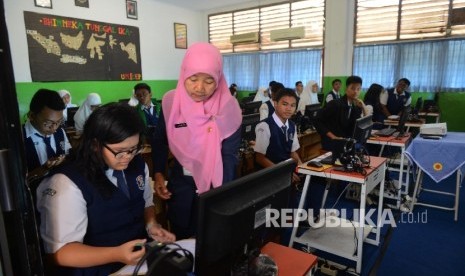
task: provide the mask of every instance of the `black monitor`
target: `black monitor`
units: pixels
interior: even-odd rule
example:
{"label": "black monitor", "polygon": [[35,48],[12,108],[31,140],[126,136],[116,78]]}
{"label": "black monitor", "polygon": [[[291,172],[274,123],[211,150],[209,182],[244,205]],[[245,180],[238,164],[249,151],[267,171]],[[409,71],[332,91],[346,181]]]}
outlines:
{"label": "black monitor", "polygon": [[415,106],[413,110],[413,114],[415,115],[419,115],[418,114],[422,109],[423,105],[423,101],[422,97],[419,97],[416,102]]}
{"label": "black monitor", "polygon": [[428,112],[437,112],[438,110],[437,105],[435,101],[436,100],[425,100],[423,104],[423,111]]}
{"label": "black monitor", "polygon": [[215,275],[232,275],[231,270],[239,265],[245,254],[258,249],[267,241],[264,237],[279,229],[267,225],[266,221],[270,222],[270,218],[267,214],[267,209],[280,210],[288,207],[288,203],[292,176],[296,166],[294,161],[290,159],[235,180],[200,195],[199,199],[196,244],[195,265],[195,274],[204,276]]}
{"label": "black monitor", "polygon": [[405,132],[405,124],[407,121],[409,117],[411,111],[411,107],[409,106],[404,106],[404,107],[400,116],[398,125],[397,130],[399,133],[397,137],[401,137],[404,136]]}
{"label": "black monitor", "polygon": [[67,110],[67,114],[66,127],[74,127],[74,117],[76,113],[79,108],[80,107],[68,107]]}
{"label": "black monitor", "polygon": [[254,114],[243,115],[242,123],[241,128],[241,134],[242,140],[247,141],[251,141],[255,140],[255,129],[256,125],[260,122],[260,114],[256,113]]}
{"label": "black monitor", "polygon": [[243,98],[242,97],[241,103],[244,104],[251,102],[254,100],[255,96],[248,96]]}
{"label": "black monitor", "polygon": [[257,101],[253,102],[248,102],[243,104],[242,110],[242,114],[247,115],[252,114],[259,113],[260,105],[261,107],[262,103],[261,101]]}
{"label": "black monitor", "polygon": [[124,98],[126,99],[119,99],[118,102],[121,103],[128,103],[130,99],[128,98]]}
{"label": "black monitor", "polygon": [[373,124],[372,117],[372,115],[370,115],[357,119],[355,124],[352,138],[356,140],[358,144],[365,144],[368,138],[370,137]]}
{"label": "black monitor", "polygon": [[319,111],[321,110],[321,105],[319,104],[310,104],[305,106],[305,110],[304,115],[301,121],[301,123],[300,130],[303,131],[307,130],[309,128],[314,129],[314,124]]}

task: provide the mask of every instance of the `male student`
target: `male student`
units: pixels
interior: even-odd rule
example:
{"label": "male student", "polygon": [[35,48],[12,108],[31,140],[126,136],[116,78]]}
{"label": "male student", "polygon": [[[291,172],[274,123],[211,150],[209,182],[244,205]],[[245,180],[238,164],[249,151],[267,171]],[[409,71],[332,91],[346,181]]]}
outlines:
{"label": "male student", "polygon": [[36,176],[41,176],[50,168],[59,164],[64,160],[64,156],[69,153],[71,146],[64,130],[62,127],[63,121],[63,112],[65,105],[59,94],[55,91],[44,89],[39,89],[34,95],[30,103],[30,109],[28,113],[28,118],[23,127],[23,131],[28,171],[28,178]]}
{"label": "male student", "polygon": [[146,128],[145,135],[146,133],[147,138],[151,139],[153,132],[155,128],[158,123],[159,112],[159,108],[156,103],[155,99],[152,99],[152,95],[151,88],[148,84],[144,83],[139,83],[134,86],[134,94],[139,103],[136,107],[137,112],[138,111],[139,115],[142,119]]}
{"label": "male student", "polygon": [[365,109],[363,101],[358,98],[360,94],[362,83],[362,79],[357,76],[350,76],[346,82],[346,87],[347,87],[345,95],[339,99],[330,101],[318,114],[315,126],[322,139],[321,143],[324,150],[331,151],[332,149],[332,140],[339,138],[348,138],[352,137],[356,119],[360,118],[362,114],[365,114]]}
{"label": "male student", "polygon": [[380,97],[381,109],[384,115],[388,117],[391,115],[400,115],[401,111],[403,110],[404,106],[410,106],[412,101],[410,93],[406,91],[410,85],[410,81],[406,78],[401,78],[397,83],[396,88],[387,89],[387,93],[383,93]]}
{"label": "male student", "polygon": [[327,103],[333,100],[338,99],[341,97],[340,92],[341,84],[341,80],[339,79],[334,79],[332,82],[332,91],[330,91],[327,95],[325,99],[326,104]]}
{"label": "male student", "polygon": [[[293,158],[297,164],[302,164],[300,158],[296,152],[300,147],[295,123],[288,119],[294,114],[296,109],[297,97],[294,90],[285,88],[273,94],[274,96],[274,106],[275,110],[273,114],[258,124],[255,129],[256,137],[254,148],[256,161],[261,167],[265,168],[290,158]],[[293,173],[293,181],[297,183],[301,180],[297,174]]]}

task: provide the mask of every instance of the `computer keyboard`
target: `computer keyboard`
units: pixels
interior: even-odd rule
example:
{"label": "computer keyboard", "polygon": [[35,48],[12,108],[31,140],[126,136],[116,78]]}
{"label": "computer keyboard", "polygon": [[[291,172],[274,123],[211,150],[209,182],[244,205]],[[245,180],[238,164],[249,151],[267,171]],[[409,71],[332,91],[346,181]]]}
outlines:
{"label": "computer keyboard", "polygon": [[377,136],[387,137],[393,135],[393,133],[397,130],[394,128],[386,128],[382,129],[377,132],[376,133]]}

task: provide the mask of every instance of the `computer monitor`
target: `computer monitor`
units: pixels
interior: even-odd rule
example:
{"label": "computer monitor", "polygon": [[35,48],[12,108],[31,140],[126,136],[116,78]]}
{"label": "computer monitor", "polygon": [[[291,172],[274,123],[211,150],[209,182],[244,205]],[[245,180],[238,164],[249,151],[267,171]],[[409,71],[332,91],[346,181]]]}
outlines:
{"label": "computer monitor", "polygon": [[294,160],[290,159],[235,180],[220,187],[209,191],[199,196],[195,262],[195,274],[204,276],[215,275],[231,275],[231,270],[239,265],[244,258],[244,254],[260,248],[267,240],[263,238],[280,229],[266,226],[267,218],[266,209],[280,210],[287,207],[288,203],[292,178],[296,165]]}
{"label": "computer monitor", "polygon": [[305,106],[305,110],[304,115],[301,121],[301,126],[300,130],[303,131],[307,130],[309,128],[314,129],[314,124],[319,111],[321,110],[321,105],[319,104],[311,104]]}
{"label": "computer monitor", "polygon": [[400,137],[404,136],[405,132],[405,124],[407,121],[409,117],[411,111],[411,107],[409,106],[404,106],[404,107],[401,114],[398,125],[397,130],[400,133],[396,136],[399,137]]}
{"label": "computer monitor", "polygon": [[247,115],[252,114],[259,113],[260,105],[261,107],[262,103],[261,101],[256,101],[254,102],[250,102],[244,103],[242,109],[242,113],[243,115]]}
{"label": "computer monitor", "polygon": [[241,103],[244,104],[251,102],[254,100],[255,96],[248,96],[243,98],[242,97]]}
{"label": "computer monitor", "polygon": [[241,136],[243,141],[251,141],[255,140],[255,129],[256,125],[260,122],[260,113],[257,113],[253,114],[243,115],[242,123],[241,128]]}
{"label": "computer monitor", "polygon": [[419,97],[417,100],[414,108],[412,114],[417,115],[418,115],[418,114],[422,109],[423,104],[423,100],[422,97]]}
{"label": "computer monitor", "polygon": [[80,107],[68,107],[67,110],[67,114],[66,127],[74,127],[74,117],[76,113],[79,108]]}
{"label": "computer monitor", "polygon": [[354,127],[353,134],[352,138],[356,140],[358,144],[365,144],[368,138],[370,137],[373,124],[372,117],[372,115],[370,115],[357,119]]}
{"label": "computer monitor", "polygon": [[118,102],[121,103],[128,103],[130,99],[129,98],[125,98],[123,99],[119,99]]}

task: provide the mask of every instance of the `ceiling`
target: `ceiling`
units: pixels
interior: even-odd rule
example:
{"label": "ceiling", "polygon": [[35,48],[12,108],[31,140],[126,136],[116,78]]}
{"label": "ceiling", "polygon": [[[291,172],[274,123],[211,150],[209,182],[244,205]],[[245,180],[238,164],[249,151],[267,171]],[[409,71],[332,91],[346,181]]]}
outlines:
{"label": "ceiling", "polygon": [[249,2],[251,2],[251,0],[157,0],[155,1],[162,2],[177,6],[186,8],[187,9],[197,11],[201,11],[219,8]]}

